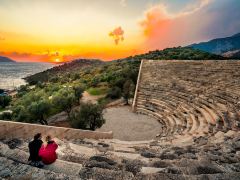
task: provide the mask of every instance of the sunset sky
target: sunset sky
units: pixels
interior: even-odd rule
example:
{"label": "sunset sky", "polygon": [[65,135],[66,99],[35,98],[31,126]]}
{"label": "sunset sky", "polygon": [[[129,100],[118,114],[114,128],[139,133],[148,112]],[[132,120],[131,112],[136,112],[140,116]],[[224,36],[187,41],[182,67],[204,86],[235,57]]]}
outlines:
{"label": "sunset sky", "polygon": [[204,41],[219,37],[229,36],[240,32],[240,0],[0,0],[0,56],[6,56],[19,61],[33,61],[56,62],[66,61],[78,58],[99,58],[105,60],[110,60],[146,52],[150,50],[161,49],[168,47],[178,46],[182,46],[197,42]]}

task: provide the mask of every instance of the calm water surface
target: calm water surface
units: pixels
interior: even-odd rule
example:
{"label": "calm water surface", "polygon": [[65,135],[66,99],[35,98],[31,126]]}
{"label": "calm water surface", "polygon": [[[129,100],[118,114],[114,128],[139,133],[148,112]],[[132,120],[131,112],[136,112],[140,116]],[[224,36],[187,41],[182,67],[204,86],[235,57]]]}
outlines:
{"label": "calm water surface", "polygon": [[30,75],[46,70],[53,67],[54,65],[55,64],[45,63],[5,63],[1,62],[0,65],[0,89],[13,89],[20,86],[26,84],[25,80],[21,79],[23,78]]}

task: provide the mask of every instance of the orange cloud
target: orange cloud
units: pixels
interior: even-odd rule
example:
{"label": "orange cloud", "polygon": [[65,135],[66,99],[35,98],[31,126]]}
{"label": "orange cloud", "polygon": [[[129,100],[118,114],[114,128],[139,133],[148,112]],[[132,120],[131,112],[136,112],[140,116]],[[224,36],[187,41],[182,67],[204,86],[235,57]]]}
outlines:
{"label": "orange cloud", "polygon": [[99,59],[107,61],[112,60],[118,59],[126,57],[131,56],[134,54],[139,54],[144,52],[138,49],[133,49],[129,50],[129,49],[127,50],[121,50],[116,53],[116,51],[108,51],[108,53],[107,53],[104,51],[97,52],[95,51],[91,51],[79,54],[69,55],[65,55],[62,57],[64,60],[65,61],[70,61],[76,59],[85,59],[83,58],[90,59]]}
{"label": "orange cloud", "polygon": [[21,61],[25,61],[42,62],[55,62],[57,58],[61,61],[62,61],[61,57],[59,57],[59,53],[57,52],[52,54],[48,53],[39,54],[27,53],[11,52],[0,52],[1,57],[2,56],[5,56],[10,58],[14,60]]}
{"label": "orange cloud", "polygon": [[207,25],[208,25],[208,21],[205,17],[201,22],[201,17],[203,9],[213,0],[201,0],[200,3],[189,5],[185,10],[181,12],[176,14],[172,14],[168,12],[167,6],[160,4],[156,5],[152,7],[146,11],[143,19],[139,23],[140,26],[145,37],[145,46],[151,49],[156,48],[160,49],[168,47],[176,46],[184,44],[187,44],[191,42],[197,41],[200,39],[199,35],[199,31]]}
{"label": "orange cloud", "polygon": [[114,30],[109,33],[109,36],[113,38],[116,45],[118,45],[119,42],[124,40],[124,31],[121,27],[121,26],[118,27],[114,29]]}
{"label": "orange cloud", "polygon": [[155,36],[155,34],[165,34],[168,26],[169,26],[172,20],[171,19],[170,15],[167,13],[166,8],[164,5],[157,5],[159,6],[155,6],[148,10],[145,14],[145,19],[140,22],[140,24],[143,28],[144,35],[148,37]]}

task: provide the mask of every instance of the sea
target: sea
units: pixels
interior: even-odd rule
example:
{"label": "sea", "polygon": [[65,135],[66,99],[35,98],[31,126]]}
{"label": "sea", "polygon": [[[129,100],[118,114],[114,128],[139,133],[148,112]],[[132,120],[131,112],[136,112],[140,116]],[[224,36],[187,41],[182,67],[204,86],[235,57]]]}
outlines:
{"label": "sea", "polygon": [[0,62],[0,89],[11,90],[15,89],[22,85],[24,85],[27,83],[26,82],[23,78],[36,73],[44,71],[51,68],[55,66],[54,64],[48,63],[40,63],[20,62],[12,63]]}

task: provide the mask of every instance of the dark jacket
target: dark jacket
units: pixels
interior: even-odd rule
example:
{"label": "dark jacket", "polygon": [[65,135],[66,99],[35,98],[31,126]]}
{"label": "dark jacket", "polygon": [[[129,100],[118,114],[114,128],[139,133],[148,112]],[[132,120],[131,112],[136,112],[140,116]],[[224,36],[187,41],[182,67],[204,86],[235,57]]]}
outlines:
{"label": "dark jacket", "polygon": [[43,143],[43,141],[41,140],[34,140],[30,142],[28,146],[29,148],[29,150],[30,156],[28,160],[31,161],[41,161],[41,158],[38,154],[41,147]]}

